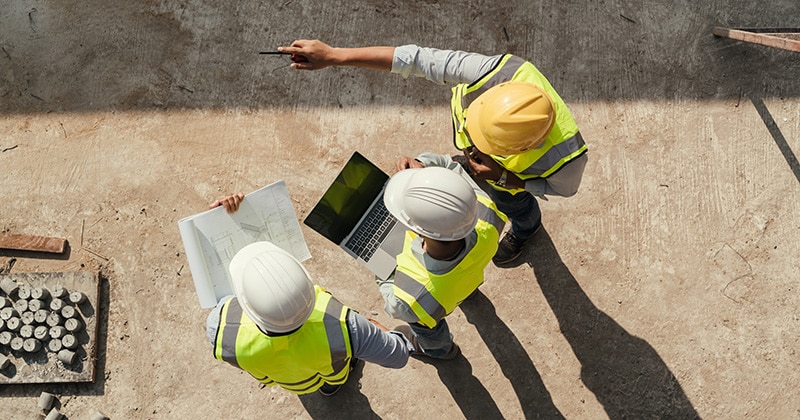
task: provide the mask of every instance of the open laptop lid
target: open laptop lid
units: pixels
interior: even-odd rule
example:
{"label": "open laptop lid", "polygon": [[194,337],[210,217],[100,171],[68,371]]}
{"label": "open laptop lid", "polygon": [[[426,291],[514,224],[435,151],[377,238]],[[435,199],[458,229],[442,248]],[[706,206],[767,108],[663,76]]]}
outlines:
{"label": "open laptop lid", "polygon": [[354,228],[372,203],[379,195],[388,179],[388,175],[358,152],[354,152],[341,171],[320,200],[304,220],[305,224],[336,244],[341,244]]}

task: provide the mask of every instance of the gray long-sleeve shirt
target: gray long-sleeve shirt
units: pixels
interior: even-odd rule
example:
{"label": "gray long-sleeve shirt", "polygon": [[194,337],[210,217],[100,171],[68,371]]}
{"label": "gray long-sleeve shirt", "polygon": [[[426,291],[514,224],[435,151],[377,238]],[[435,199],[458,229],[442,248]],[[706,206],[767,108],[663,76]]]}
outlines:
{"label": "gray long-sleeve shirt", "polygon": [[[434,83],[442,85],[447,84],[472,83],[494,68],[501,59],[502,55],[487,56],[476,53],[420,47],[416,45],[403,45],[395,48],[391,72],[402,75],[405,79],[411,76],[424,78]],[[545,195],[552,195],[568,197],[576,193],[580,184],[588,156],[584,154],[566,164],[553,174],[546,178],[538,178],[530,179],[525,182],[525,190],[536,196],[546,199]]]}
{"label": "gray long-sleeve shirt", "polygon": [[[346,322],[350,335],[353,357],[380,365],[389,368],[400,368],[406,365],[410,354],[414,349],[413,344],[400,333],[394,331],[384,332],[367,319],[351,309],[348,313]],[[233,297],[229,295],[222,299],[207,317],[206,325],[209,342],[214,346],[220,319],[220,312],[223,304]]]}

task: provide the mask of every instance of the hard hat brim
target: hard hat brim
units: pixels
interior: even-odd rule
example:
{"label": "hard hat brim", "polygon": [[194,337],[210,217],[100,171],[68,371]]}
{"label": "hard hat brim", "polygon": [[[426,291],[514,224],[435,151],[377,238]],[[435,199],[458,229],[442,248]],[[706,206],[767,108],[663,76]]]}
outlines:
{"label": "hard hat brim", "polygon": [[[501,155],[503,151],[499,149],[484,136],[482,132],[478,127],[479,116],[484,108],[483,103],[479,98],[472,102],[467,110],[466,128],[468,133],[469,138],[474,146],[483,153],[493,155]],[[469,129],[470,122],[473,122],[472,126],[472,130]]]}
{"label": "hard hat brim", "polygon": [[412,176],[423,168],[409,168],[396,173],[392,176],[388,183],[384,192],[384,203],[388,211],[405,226],[412,230],[416,230],[410,224],[403,212],[404,207],[402,201],[404,194]]}

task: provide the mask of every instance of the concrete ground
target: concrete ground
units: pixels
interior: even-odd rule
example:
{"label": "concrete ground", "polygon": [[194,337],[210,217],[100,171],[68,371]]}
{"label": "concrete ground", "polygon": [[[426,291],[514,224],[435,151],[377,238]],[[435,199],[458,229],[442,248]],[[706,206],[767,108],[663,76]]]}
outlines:
{"label": "concrete ground", "polygon": [[[276,2],[18,0],[0,6],[0,224],[3,232],[63,237],[70,241],[70,254],[62,259],[2,251],[0,263],[15,272],[97,270],[103,275],[100,342],[96,382],[84,385],[0,385],[1,418],[36,418],[40,392],[56,392],[68,418],[87,418],[98,409],[113,418],[540,418],[800,418],[800,302],[798,276],[800,269],[800,54],[711,36],[711,27],[800,27],[800,7],[796,0],[639,2],[626,0],[471,2],[357,0],[329,4],[307,0]],[[320,38],[336,46],[416,44],[494,54],[509,52],[531,59],[550,79],[570,107],[589,146],[589,163],[578,195],[542,202],[545,227],[515,267],[487,267],[485,285],[448,318],[464,357],[444,364],[412,360],[400,371],[369,365],[358,369],[336,397],[298,397],[280,389],[262,387],[248,375],[213,359],[203,326],[207,312],[199,307],[176,223],[225,193],[254,189],[284,178],[301,220],[346,158],[357,149],[389,171],[397,157],[425,151],[452,153],[448,88],[371,70],[338,68],[314,72],[293,72],[285,59],[256,54],[299,38]],[[344,302],[392,327],[369,273],[305,226],[303,233],[313,256],[306,265],[316,280]]]}

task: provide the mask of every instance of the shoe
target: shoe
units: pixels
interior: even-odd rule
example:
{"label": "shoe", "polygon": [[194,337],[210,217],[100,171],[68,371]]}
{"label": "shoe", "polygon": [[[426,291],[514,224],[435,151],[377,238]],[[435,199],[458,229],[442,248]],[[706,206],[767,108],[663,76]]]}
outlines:
{"label": "shoe", "polygon": [[455,358],[460,355],[460,347],[454,342],[453,341],[450,351],[444,356],[438,359],[447,360],[451,360]]}
{"label": "shoe", "polygon": [[510,263],[515,260],[520,256],[527,241],[535,235],[542,227],[541,222],[534,231],[530,238],[524,240],[517,237],[512,231],[508,231],[504,236],[498,245],[498,249],[492,261],[497,265]]}
{"label": "shoe", "polygon": [[520,256],[527,240],[519,239],[513,232],[509,231],[504,236],[498,245],[498,249],[492,260],[496,264],[504,264],[512,262]]}
{"label": "shoe", "polygon": [[341,385],[332,385],[325,383],[318,390],[319,393],[324,396],[329,397],[335,394],[341,387]]}

